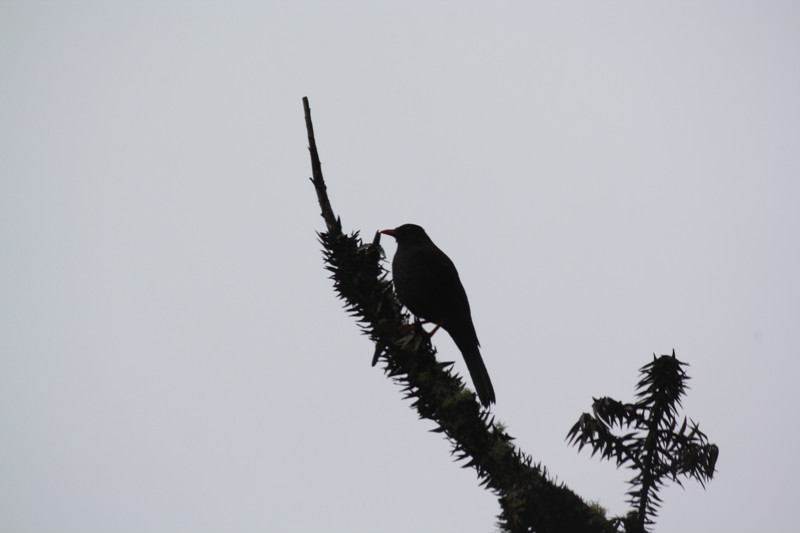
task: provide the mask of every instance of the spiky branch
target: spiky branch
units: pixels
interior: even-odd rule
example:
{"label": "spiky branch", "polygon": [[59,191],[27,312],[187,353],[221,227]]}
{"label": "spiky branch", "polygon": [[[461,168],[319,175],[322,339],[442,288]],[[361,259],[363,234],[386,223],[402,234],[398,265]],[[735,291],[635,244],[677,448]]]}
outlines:
{"label": "spiky branch", "polygon": [[[659,491],[669,479],[682,486],[681,476],[692,477],[704,485],[713,478],[719,447],[710,443],[697,424],[685,418],[678,426],[678,407],[682,407],[682,397],[686,394],[688,376],[683,368],[686,364],[678,360],[673,350],[672,355],[653,356],[653,361],[640,369],[641,378],[637,385],[637,402],[625,404],[607,397],[593,400],[593,414],[584,413],[568,433],[567,441],[581,449],[588,444],[592,449],[592,455],[599,453],[602,458],[615,460],[618,466],[626,466],[636,471],[636,475],[630,480],[629,502],[633,508],[630,514],[617,520],[627,533],[644,532],[653,524],[661,503]],[[612,432],[615,426],[626,433],[617,435]]]}
{"label": "spiky branch", "polygon": [[543,467],[533,464],[532,458],[513,446],[512,439],[488,411],[481,408],[460,377],[452,373],[449,364],[437,363],[429,337],[418,326],[408,327],[409,318],[395,297],[383,265],[378,233],[372,243],[363,243],[357,232],[347,235],[343,234],[340,218],[336,217],[329,201],[314,137],[308,100],[303,98],[314,185],[327,230],[318,234],[323,250],[326,268],[331,274],[335,289],[350,314],[355,317],[362,330],[376,344],[372,364],[380,362],[386,374],[402,387],[405,397],[411,400],[420,417],[434,422],[437,432],[443,433],[450,443],[454,457],[476,471],[481,483],[498,495],[502,510],[498,523],[504,531],[550,533],[596,532],[611,533],[614,528],[597,509],[588,505],[569,489],[552,481]]}

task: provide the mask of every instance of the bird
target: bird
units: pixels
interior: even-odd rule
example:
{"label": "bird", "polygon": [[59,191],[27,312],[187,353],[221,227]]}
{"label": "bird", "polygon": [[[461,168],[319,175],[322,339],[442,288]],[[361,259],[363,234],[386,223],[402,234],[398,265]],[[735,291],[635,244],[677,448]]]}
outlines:
{"label": "bird", "polygon": [[449,333],[464,358],[481,404],[485,407],[496,401],[495,393],[480,351],[480,345],[473,322],[468,298],[455,266],[449,257],[435,245],[423,228],[415,224],[405,224],[392,229],[386,229],[379,232],[395,238],[397,249],[392,262],[393,283],[399,301],[417,317],[436,325],[433,333],[440,327]]}

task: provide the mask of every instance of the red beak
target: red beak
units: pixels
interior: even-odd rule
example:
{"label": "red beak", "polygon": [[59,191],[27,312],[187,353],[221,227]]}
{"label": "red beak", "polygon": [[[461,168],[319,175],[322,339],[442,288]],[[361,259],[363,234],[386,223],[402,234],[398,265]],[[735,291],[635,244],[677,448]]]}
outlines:
{"label": "red beak", "polygon": [[389,235],[393,237],[395,237],[395,230],[393,229],[387,229],[383,230],[380,230],[379,233]]}

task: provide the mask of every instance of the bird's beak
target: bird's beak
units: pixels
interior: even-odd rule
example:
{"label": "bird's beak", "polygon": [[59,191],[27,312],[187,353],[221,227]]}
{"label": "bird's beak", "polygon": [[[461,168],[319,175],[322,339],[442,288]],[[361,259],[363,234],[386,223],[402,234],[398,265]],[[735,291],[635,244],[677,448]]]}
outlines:
{"label": "bird's beak", "polygon": [[379,233],[388,235],[393,237],[397,236],[395,234],[395,230],[393,229],[383,229],[385,230],[380,230],[380,232]]}

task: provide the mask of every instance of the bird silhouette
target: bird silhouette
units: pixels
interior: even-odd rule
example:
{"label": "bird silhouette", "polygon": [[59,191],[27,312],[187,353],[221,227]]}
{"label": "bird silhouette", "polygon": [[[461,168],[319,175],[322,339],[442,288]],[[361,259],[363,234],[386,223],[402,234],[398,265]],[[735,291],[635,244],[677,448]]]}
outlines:
{"label": "bird silhouette", "polygon": [[494,390],[479,349],[480,344],[473,323],[468,299],[455,266],[448,256],[435,245],[422,227],[414,224],[405,224],[393,229],[382,230],[381,233],[394,237],[397,243],[397,249],[392,262],[393,281],[398,299],[416,316],[447,331],[461,352],[482,405],[487,406],[496,401]]}

